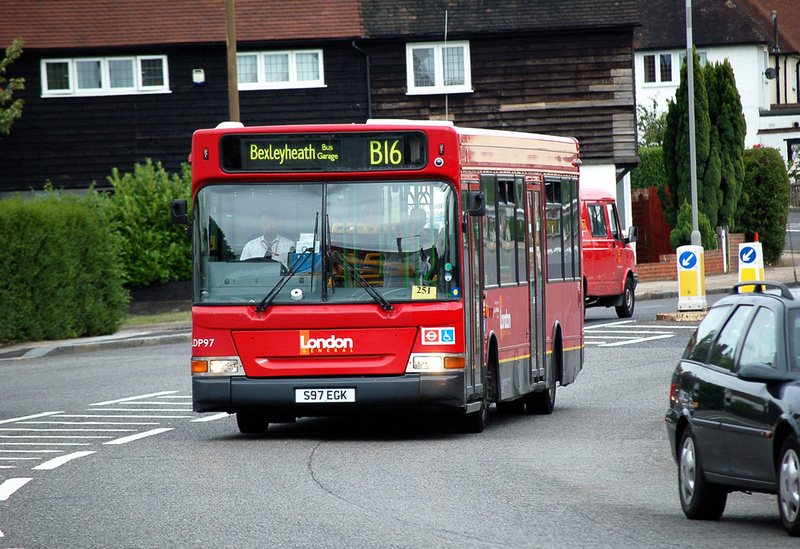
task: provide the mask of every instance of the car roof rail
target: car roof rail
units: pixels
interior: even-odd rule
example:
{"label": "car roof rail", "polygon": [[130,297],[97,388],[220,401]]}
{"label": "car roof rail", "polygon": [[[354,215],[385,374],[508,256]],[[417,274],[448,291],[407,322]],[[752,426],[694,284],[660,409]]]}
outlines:
{"label": "car roof rail", "polygon": [[794,296],[790,290],[784,283],[767,281],[748,281],[744,282],[739,282],[733,286],[730,293],[735,294],[740,294],[739,288],[754,286],[754,293],[764,293],[765,288],[769,287],[779,289],[783,298],[791,300],[795,300]]}

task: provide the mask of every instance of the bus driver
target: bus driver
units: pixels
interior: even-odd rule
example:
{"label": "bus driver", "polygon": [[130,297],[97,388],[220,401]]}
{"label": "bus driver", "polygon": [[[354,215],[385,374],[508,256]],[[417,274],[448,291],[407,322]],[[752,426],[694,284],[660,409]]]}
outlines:
{"label": "bus driver", "polygon": [[288,254],[295,251],[295,245],[293,241],[278,234],[277,227],[272,218],[269,214],[263,213],[260,218],[260,226],[262,235],[253,239],[246,244],[243,249],[240,258],[241,261],[254,258],[270,258],[288,266]]}

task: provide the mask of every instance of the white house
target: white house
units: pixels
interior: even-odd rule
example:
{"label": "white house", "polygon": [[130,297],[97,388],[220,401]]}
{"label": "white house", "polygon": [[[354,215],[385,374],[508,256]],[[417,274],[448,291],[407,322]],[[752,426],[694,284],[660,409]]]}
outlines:
{"label": "white house", "polygon": [[[728,59],[733,69],[747,125],[745,147],[764,146],[777,148],[786,161],[800,159],[800,3],[796,0],[692,0],[692,25],[693,43],[703,63],[715,63]],[[659,113],[666,110],[668,100],[674,97],[680,81],[680,68],[686,54],[686,0],[638,0],[641,26],[636,34],[635,50],[635,85],[637,105],[653,111],[654,102]]]}

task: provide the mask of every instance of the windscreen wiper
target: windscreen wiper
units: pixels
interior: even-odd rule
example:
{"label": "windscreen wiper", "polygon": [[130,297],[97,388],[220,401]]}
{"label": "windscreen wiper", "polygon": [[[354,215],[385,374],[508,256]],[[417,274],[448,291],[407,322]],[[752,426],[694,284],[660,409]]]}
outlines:
{"label": "windscreen wiper", "polygon": [[386,300],[358,271],[356,268],[337,251],[331,250],[329,253],[336,263],[337,263],[349,274],[354,277],[360,286],[364,288],[371,297],[381,306],[383,310],[388,311],[394,309],[393,305]]}
{"label": "windscreen wiper", "polygon": [[298,272],[300,266],[308,255],[310,252],[312,264],[314,259],[314,255],[313,251],[305,250],[301,254],[297,254],[295,260],[289,270],[273,287],[255,309],[256,312],[264,312],[274,300],[280,292],[286,285],[291,278]]}

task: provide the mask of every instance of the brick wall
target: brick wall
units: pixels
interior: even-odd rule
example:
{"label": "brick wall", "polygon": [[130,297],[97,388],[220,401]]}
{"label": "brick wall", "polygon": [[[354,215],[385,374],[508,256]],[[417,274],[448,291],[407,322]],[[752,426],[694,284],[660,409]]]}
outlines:
{"label": "brick wall", "polygon": [[[659,255],[659,263],[649,263],[637,264],[636,269],[640,281],[657,280],[677,280],[677,259],[676,254]],[[705,276],[724,273],[723,250],[706,250],[704,254]],[[729,234],[728,249],[729,272],[738,272],[738,250],[739,244],[744,242],[744,235],[740,233]]]}

